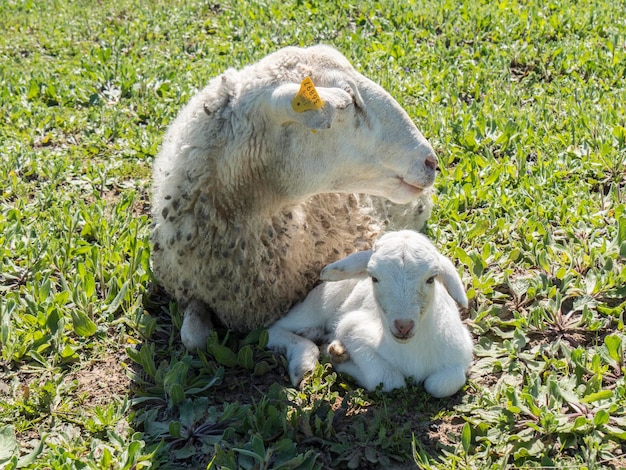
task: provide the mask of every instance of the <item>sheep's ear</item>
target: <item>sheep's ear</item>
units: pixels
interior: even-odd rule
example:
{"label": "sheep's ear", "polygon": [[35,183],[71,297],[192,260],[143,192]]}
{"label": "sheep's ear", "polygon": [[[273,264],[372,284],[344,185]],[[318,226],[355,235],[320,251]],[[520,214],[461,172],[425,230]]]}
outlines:
{"label": "sheep's ear", "polygon": [[465,290],[460,277],[454,265],[447,257],[440,255],[440,271],[438,278],[443,285],[444,285],[448,292],[455,301],[464,308],[468,308],[468,301]]}
{"label": "sheep's ear", "polygon": [[269,109],[273,116],[282,124],[288,122],[297,122],[312,130],[325,129],[332,127],[337,111],[345,108],[352,103],[352,98],[349,93],[340,88],[314,87],[312,83],[310,85],[314,91],[307,94],[301,90],[308,85],[304,84],[285,84],[274,89],[271,95]]}
{"label": "sheep's ear", "polygon": [[372,250],[367,250],[354,253],[340,260],[326,266],[321,272],[320,279],[324,281],[337,281],[362,276],[367,273],[367,266],[372,254]]}

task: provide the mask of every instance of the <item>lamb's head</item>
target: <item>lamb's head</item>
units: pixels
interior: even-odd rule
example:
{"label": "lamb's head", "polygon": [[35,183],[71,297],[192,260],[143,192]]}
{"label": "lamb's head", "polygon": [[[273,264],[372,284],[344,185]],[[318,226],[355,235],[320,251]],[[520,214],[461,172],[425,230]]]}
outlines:
{"label": "lamb's head", "polygon": [[438,283],[445,288],[450,296],[463,307],[467,307],[468,302],[462,282],[452,262],[441,254],[424,235],[408,230],[386,233],[376,241],[372,250],[356,253],[329,265],[322,272],[321,279],[328,281],[339,280],[359,276],[369,276],[378,310],[382,313],[383,322],[395,340],[399,342],[407,342],[414,336],[420,327],[420,321],[427,315],[437,315],[437,311],[432,311],[431,305],[436,295],[447,295],[438,287]]}
{"label": "lamb's head", "polygon": [[[354,70],[345,57],[328,46],[315,46],[306,49],[285,48],[267,57],[255,66],[256,77],[241,93],[254,93],[264,101],[257,109],[267,120],[264,124],[267,131],[275,133],[273,140],[277,145],[272,168],[280,167],[286,175],[280,189],[285,193],[296,192],[299,197],[325,192],[358,192],[385,197],[397,203],[406,203],[414,199],[425,189],[433,185],[438,162],[431,146],[403,109],[383,88]],[[311,78],[319,98],[320,107],[298,108],[293,104],[305,77]],[[263,94],[253,84],[263,82],[263,77],[269,70],[273,73],[271,80],[264,82]],[[244,69],[241,74],[255,75]]]}

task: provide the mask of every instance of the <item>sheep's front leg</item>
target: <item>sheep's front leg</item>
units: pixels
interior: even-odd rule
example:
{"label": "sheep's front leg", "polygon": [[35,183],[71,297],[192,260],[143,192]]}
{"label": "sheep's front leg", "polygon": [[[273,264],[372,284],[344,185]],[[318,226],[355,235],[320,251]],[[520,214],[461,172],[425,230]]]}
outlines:
{"label": "sheep's front leg", "polygon": [[208,337],[213,327],[210,315],[203,302],[197,300],[193,300],[188,303],[184,309],[183,323],[181,329],[181,339],[187,350],[193,352],[199,350],[205,350]]}
{"label": "sheep's front leg", "polygon": [[432,374],[425,379],[424,384],[426,391],[436,398],[446,397],[452,395],[462,388],[466,381],[466,368],[462,365],[452,366],[438,371]]}
{"label": "sheep's front leg", "polygon": [[267,347],[273,350],[284,354],[288,362],[288,366],[291,383],[294,387],[298,386],[306,374],[315,370],[319,360],[319,350],[316,344],[312,341],[296,334],[275,323],[268,329],[269,337]]}

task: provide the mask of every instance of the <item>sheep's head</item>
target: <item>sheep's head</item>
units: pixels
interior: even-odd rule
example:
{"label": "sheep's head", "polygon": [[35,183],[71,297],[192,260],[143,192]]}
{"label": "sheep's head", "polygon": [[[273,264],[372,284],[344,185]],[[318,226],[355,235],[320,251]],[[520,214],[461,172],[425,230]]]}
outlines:
{"label": "sheep's head", "polygon": [[372,250],[356,253],[329,265],[322,271],[321,279],[331,281],[367,275],[372,285],[375,300],[382,315],[383,322],[395,340],[399,342],[407,342],[414,336],[424,315],[431,314],[436,316],[437,312],[429,312],[435,295],[442,295],[438,290],[437,283],[443,286],[454,300],[462,306],[467,308],[468,302],[462,282],[454,266],[450,260],[439,253],[429,240],[424,235],[411,231],[406,230],[387,233],[376,242]]}
{"label": "sheep's head", "polygon": [[[416,198],[426,188],[433,186],[438,162],[432,148],[404,110],[382,87],[355,71],[346,59],[334,49],[324,46],[316,46],[307,49],[287,48],[267,57],[265,65],[279,72],[270,84],[268,98],[261,108],[269,121],[266,125],[276,131],[279,144],[276,158],[280,160],[274,166],[284,168],[286,175],[284,192],[297,191],[299,196],[325,192],[357,192],[386,197],[396,203],[406,203]],[[311,78],[323,105],[304,110],[294,109],[293,102],[300,89],[301,83],[307,77]]]}

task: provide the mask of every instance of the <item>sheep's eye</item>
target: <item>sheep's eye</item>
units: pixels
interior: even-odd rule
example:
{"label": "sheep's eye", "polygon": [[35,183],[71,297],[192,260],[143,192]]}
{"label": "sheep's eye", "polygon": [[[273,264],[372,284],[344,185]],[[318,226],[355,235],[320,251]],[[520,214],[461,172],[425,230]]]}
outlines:
{"label": "sheep's eye", "polygon": [[379,282],[378,278],[377,278],[373,276],[371,278],[373,283],[377,283]]}
{"label": "sheep's eye", "polygon": [[437,276],[433,276],[429,277],[426,281],[427,284],[432,284],[434,281],[436,277]]}

